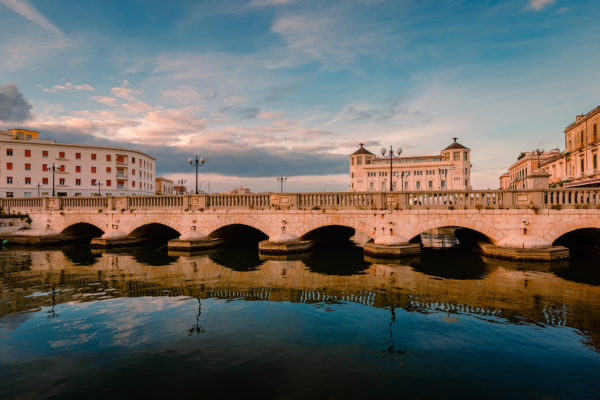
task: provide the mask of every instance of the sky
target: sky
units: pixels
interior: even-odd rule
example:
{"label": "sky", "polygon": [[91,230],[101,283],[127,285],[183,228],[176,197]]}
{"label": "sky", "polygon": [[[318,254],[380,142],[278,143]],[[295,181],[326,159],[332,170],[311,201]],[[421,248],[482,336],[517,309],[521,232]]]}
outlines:
{"label": "sky", "polygon": [[41,131],[41,137],[64,142],[114,145],[138,148],[157,158],[157,174],[194,186],[194,170],[186,161],[196,155],[206,158],[199,177],[203,190],[228,191],[239,184],[255,191],[279,191],[278,176],[286,176],[285,191],[347,191],[349,183],[349,155],[362,143],[376,154],[381,147],[402,147],[405,156],[438,154],[455,137],[471,150],[473,188],[498,188],[499,177],[523,150],[564,148],[563,129],[579,115],[600,106],[600,0],[347,0],[343,1],[261,0],[237,1],[71,0],[0,0],[0,129],[27,128]]}

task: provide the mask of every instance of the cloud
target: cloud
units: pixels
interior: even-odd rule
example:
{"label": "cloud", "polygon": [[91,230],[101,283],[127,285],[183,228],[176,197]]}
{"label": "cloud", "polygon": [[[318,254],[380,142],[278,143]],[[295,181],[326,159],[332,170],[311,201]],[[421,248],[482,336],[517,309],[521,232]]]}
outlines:
{"label": "cloud", "polygon": [[549,7],[555,3],[555,0],[530,0],[530,2],[528,6],[527,6],[525,10],[532,10],[537,12]]}
{"label": "cloud", "polygon": [[120,87],[114,87],[111,89],[111,93],[116,96],[120,98],[131,102],[135,101],[134,95],[140,94],[142,91],[131,89],[131,84],[125,79]]}
{"label": "cloud", "polygon": [[297,0],[252,0],[249,4],[250,7],[256,7],[275,6],[289,4],[290,4],[296,1]]}
{"label": "cloud", "polygon": [[70,82],[67,82],[63,85],[56,85],[51,88],[43,88],[42,91],[46,92],[55,93],[59,91],[68,91],[72,90],[81,91],[93,91],[94,89],[92,86],[86,83],[77,85],[75,85]]}
{"label": "cloud", "polygon": [[18,87],[14,84],[10,83],[0,87],[0,120],[4,121],[19,122],[25,121],[32,118],[31,112],[32,106],[19,91]]}
{"label": "cloud", "polygon": [[94,96],[91,98],[99,103],[104,104],[110,106],[115,106],[117,105],[117,101],[115,98],[107,96]]}
{"label": "cloud", "polygon": [[14,12],[35,23],[41,26],[54,34],[58,37],[62,38],[64,35],[60,29],[59,29],[45,18],[45,17],[25,0],[0,0],[0,4],[3,4]]}
{"label": "cloud", "polygon": [[201,96],[197,89],[191,86],[185,85],[179,85],[177,89],[169,89],[163,92],[162,94],[167,97],[172,98],[179,103],[183,104],[187,104],[196,102],[200,100]]}
{"label": "cloud", "polygon": [[241,114],[241,119],[253,119],[258,117],[261,112],[260,108],[254,107],[249,107],[239,110],[240,116]]}

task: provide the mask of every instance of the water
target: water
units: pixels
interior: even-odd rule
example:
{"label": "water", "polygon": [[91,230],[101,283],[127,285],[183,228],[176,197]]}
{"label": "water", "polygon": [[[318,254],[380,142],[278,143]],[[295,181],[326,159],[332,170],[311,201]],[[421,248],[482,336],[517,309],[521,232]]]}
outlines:
{"label": "water", "polygon": [[0,252],[0,398],[177,398],[181,397],[310,398],[338,399],[342,398],[593,399],[600,393],[600,268],[593,259],[558,263],[517,263],[485,258],[456,250],[427,250],[422,256],[399,263],[364,260],[360,248],[321,249],[315,254],[284,259],[262,259],[253,247],[232,248],[191,256],[170,255],[151,246],[114,253],[91,253],[84,244],[58,250],[5,250]]}

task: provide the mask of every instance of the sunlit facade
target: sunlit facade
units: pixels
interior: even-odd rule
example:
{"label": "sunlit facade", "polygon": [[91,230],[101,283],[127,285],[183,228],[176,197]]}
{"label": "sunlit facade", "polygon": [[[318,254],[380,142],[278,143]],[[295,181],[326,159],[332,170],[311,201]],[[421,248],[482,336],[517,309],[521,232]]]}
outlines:
{"label": "sunlit facade", "polygon": [[392,190],[397,191],[465,190],[471,190],[470,170],[472,166],[470,159],[470,149],[457,142],[457,138],[438,155],[406,157],[391,157],[392,170],[390,175],[390,158],[378,157],[367,149],[361,144],[359,149],[350,155],[350,191],[388,191],[390,187],[390,177],[392,181]]}

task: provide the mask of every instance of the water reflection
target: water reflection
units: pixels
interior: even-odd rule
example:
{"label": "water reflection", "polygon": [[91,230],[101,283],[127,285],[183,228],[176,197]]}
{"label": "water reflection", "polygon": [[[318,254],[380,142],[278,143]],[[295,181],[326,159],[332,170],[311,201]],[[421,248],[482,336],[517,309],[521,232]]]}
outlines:
{"label": "water reflection", "polygon": [[[600,367],[600,289],[595,271],[585,264],[576,269],[568,263],[518,263],[451,251],[424,251],[420,257],[396,263],[363,258],[359,248],[347,247],[281,259],[259,258],[256,249],[244,246],[184,256],[169,256],[160,246],[93,254],[83,245],[55,250],[31,251],[8,250],[0,252],[0,348],[5,356],[4,378],[18,383],[18,374],[34,374],[38,365],[26,371],[14,367],[21,354],[62,355],[60,349],[83,351],[86,346],[99,353],[137,354],[134,366],[159,364],[162,372],[165,364],[182,373],[175,365],[193,365],[226,386],[230,376],[241,382],[260,369],[264,380],[273,383],[273,375],[290,368],[289,359],[299,366],[293,371],[312,383],[320,381],[308,371],[330,377],[329,386],[295,389],[310,398],[332,386],[332,397],[354,397],[347,375],[377,387],[372,394],[388,397],[394,382],[419,382],[424,389],[429,383],[421,376],[432,376],[441,381],[461,371],[491,382],[511,370],[527,376],[512,363],[501,364],[488,375],[482,375],[490,357],[536,360],[537,364],[526,364],[525,370],[559,364],[561,358],[572,357],[582,369]],[[145,346],[149,346],[161,362],[146,359]],[[433,391],[412,393],[436,398],[445,394]],[[100,372],[104,382],[115,378],[109,370]],[[578,383],[590,389],[596,381],[584,379]],[[339,381],[331,372],[337,368],[345,369]],[[284,397],[285,393],[265,391],[267,397]],[[547,392],[567,393],[578,386]],[[146,370],[138,383],[148,381]],[[410,369],[388,371],[410,365]],[[199,342],[179,342],[196,338]],[[459,387],[453,397],[461,397]],[[44,323],[36,318],[42,312]],[[276,375],[288,384],[290,379]]]}

